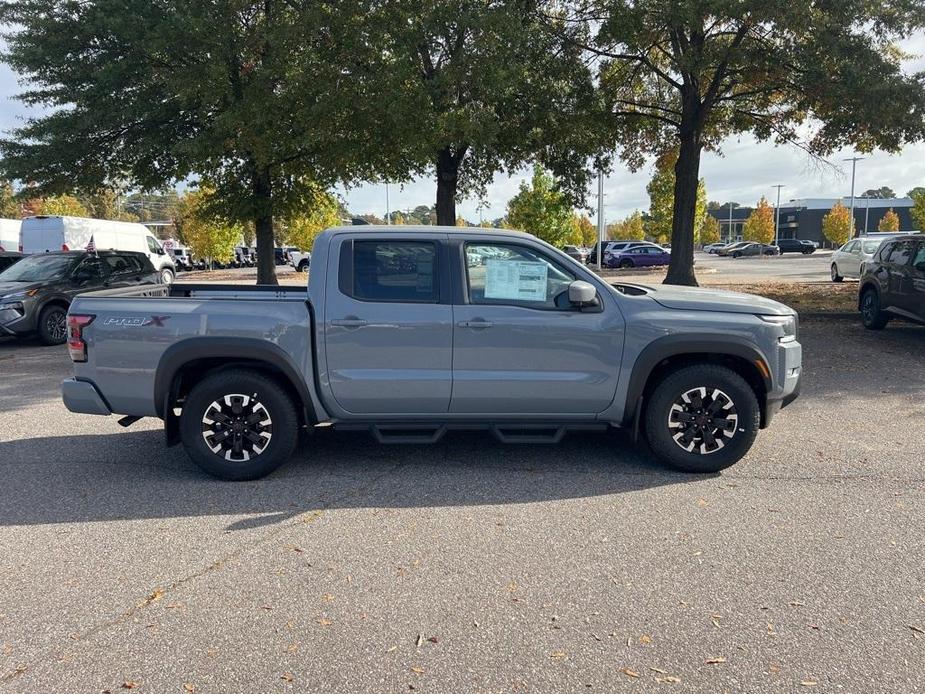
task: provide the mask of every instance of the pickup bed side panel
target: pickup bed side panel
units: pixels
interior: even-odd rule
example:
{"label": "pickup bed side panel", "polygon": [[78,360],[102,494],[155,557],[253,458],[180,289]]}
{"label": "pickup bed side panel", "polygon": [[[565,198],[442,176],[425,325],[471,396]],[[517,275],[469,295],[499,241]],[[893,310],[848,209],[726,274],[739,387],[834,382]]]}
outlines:
{"label": "pickup bed side panel", "polygon": [[88,362],[74,364],[75,378],[93,382],[104,395],[114,413],[138,416],[158,416],[161,406],[156,397],[156,372],[167,350],[182,342],[199,338],[230,340],[241,339],[269,343],[286,356],[302,383],[313,390],[313,373],[310,311],[305,298],[271,300],[175,298],[99,297],[87,296],[76,298],[70,313],[91,314],[97,317],[83,332],[88,346]]}

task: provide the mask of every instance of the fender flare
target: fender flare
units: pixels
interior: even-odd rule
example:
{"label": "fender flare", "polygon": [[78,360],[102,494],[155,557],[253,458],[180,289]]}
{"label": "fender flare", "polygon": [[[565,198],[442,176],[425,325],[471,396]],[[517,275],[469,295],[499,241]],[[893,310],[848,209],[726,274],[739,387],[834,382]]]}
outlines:
{"label": "fender flare", "polygon": [[628,385],[626,401],[629,406],[626,413],[624,424],[634,429],[638,428],[638,419],[642,409],[643,394],[650,375],[660,363],[666,359],[687,354],[709,354],[742,358],[753,364],[760,362],[764,368],[755,366],[765,384],[766,392],[771,392],[773,384],[769,376],[770,368],[762,352],[755,344],[744,338],[736,337],[719,337],[714,334],[683,333],[664,336],[653,341],[640,352],[633,365]]}
{"label": "fender flare", "polygon": [[309,422],[315,418],[315,400],[308,384],[285,351],[274,343],[256,338],[224,337],[192,337],[172,345],[163,353],[156,369],[154,383],[154,403],[158,416],[166,420],[171,402],[176,396],[175,377],[184,366],[195,360],[222,358],[232,361],[241,359],[263,362],[279,370],[300,396],[302,407]]}

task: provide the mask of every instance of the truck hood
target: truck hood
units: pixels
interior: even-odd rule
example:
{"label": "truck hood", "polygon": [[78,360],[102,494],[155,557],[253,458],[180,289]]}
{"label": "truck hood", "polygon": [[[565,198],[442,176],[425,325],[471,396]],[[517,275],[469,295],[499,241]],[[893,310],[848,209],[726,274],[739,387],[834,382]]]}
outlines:
{"label": "truck hood", "polygon": [[670,309],[708,311],[766,315],[790,315],[796,313],[793,309],[779,302],[757,295],[722,290],[664,285],[653,286],[649,285],[634,285],[627,283],[616,283],[630,287],[634,286],[645,290],[646,294],[663,306]]}

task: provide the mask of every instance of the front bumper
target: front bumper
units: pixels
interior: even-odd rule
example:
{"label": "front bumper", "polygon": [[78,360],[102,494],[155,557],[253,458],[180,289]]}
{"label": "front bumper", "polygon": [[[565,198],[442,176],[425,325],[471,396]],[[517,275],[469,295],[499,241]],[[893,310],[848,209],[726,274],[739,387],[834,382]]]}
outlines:
{"label": "front bumper", "polygon": [[84,414],[108,415],[113,413],[93,383],[86,381],[80,381],[74,378],[67,378],[62,383],[62,400],[69,411]]}
{"label": "front bumper", "polygon": [[800,394],[802,382],[802,347],[796,340],[780,344],[778,356],[778,370],[775,381],[782,386],[768,393],[766,400],[762,428],[767,427],[778,412],[796,399]]}
{"label": "front bumper", "polygon": [[0,335],[8,335],[15,336],[26,335],[35,331],[36,328],[34,316],[34,312],[31,305],[25,302],[17,302],[10,304],[4,304],[0,305]]}

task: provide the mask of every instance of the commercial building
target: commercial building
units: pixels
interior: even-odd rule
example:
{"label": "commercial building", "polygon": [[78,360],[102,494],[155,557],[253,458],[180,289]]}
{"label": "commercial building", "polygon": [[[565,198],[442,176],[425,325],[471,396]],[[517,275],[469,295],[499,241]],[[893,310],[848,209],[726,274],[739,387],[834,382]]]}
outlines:
{"label": "commercial building", "polygon": [[[811,198],[791,200],[780,204],[778,238],[796,238],[814,241],[821,246],[829,245],[822,231],[822,219],[838,201],[847,208],[851,208],[851,197],[841,198]],[[910,212],[914,204],[912,198],[892,198],[884,199],[855,197],[854,202],[854,216],[857,233],[876,232],[880,221],[890,208],[898,215],[901,231],[916,230]],[[729,242],[742,239],[742,227],[754,208],[746,207],[732,208],[731,215],[727,206],[708,212],[720,222],[722,240]]]}

